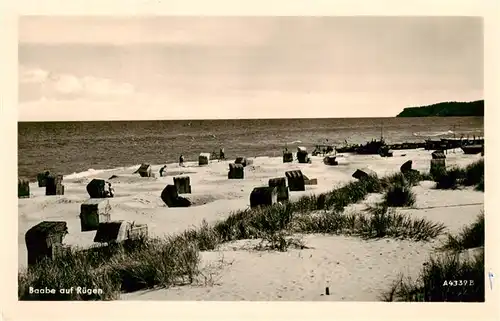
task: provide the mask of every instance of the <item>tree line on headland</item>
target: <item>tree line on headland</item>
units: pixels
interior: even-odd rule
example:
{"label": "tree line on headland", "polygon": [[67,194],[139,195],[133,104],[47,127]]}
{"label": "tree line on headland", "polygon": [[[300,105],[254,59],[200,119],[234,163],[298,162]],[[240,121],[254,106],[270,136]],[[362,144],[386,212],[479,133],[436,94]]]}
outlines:
{"label": "tree line on headland", "polygon": [[477,100],[479,101],[463,102],[443,102],[430,105],[426,106],[416,107],[412,107],[404,108],[404,110],[395,117],[426,117],[467,116],[484,116],[484,100]]}

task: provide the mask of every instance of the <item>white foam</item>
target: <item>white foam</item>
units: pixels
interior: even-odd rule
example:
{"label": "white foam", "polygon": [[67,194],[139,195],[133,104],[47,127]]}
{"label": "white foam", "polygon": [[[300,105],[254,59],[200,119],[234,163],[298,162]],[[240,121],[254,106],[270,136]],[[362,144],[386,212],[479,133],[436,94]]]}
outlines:
{"label": "white foam", "polygon": [[454,132],[450,130],[446,131],[438,132],[429,132],[423,133],[417,132],[413,133],[414,136],[429,137],[433,137],[442,136],[450,134],[453,134]]}
{"label": "white foam", "polygon": [[91,168],[86,171],[80,172],[75,172],[71,174],[67,175],[64,176],[64,179],[75,179],[87,177],[106,172],[115,171],[126,170],[130,170],[136,168],[137,168],[141,165],[133,165],[135,166],[125,167],[120,167],[109,169],[101,169],[97,170]]}

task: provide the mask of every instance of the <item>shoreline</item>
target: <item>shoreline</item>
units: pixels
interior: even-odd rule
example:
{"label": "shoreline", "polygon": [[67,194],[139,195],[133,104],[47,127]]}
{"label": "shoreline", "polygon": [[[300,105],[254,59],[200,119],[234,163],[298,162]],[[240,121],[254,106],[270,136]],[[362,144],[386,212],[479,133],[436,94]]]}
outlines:
{"label": "shoreline", "polygon": [[[452,141],[455,143],[443,148],[444,150],[448,151],[461,148],[457,146],[452,146],[461,141],[465,141],[469,142],[477,140],[483,140],[484,145],[484,137],[475,137],[475,139],[468,136],[467,137],[457,138],[428,138],[423,141],[408,141],[396,143],[384,144],[390,150],[396,151],[415,150],[419,150],[423,149],[427,151],[431,151],[431,149],[438,149],[435,144],[436,141]],[[62,174],[65,179],[70,179],[95,175],[100,173],[124,170],[131,170],[132,168],[141,166],[141,164],[135,164],[133,165],[125,165],[112,168],[90,168],[80,171],[76,171],[66,174]],[[363,155],[363,154],[350,151],[346,152],[338,151],[336,157],[347,157],[351,155]],[[280,154],[284,151],[272,151],[273,156],[266,156],[259,156],[239,155],[255,159],[255,158],[264,157],[272,158],[277,157],[276,154]],[[360,146],[365,144],[348,144],[344,146],[334,144],[330,144],[336,148],[341,149],[350,146]],[[31,183],[37,181],[36,177],[19,176],[19,178],[27,179]],[[167,162],[162,164],[167,166],[167,168],[178,165],[178,162]],[[187,160],[184,164],[197,164],[197,160]],[[219,160],[217,159],[210,159],[210,163]],[[310,153],[315,149],[313,148],[307,151]],[[432,147],[432,148],[426,150],[426,146]],[[429,146],[427,142],[434,142]],[[377,154],[367,154],[370,155],[379,155]],[[237,157],[233,157],[233,161]],[[228,158],[224,161],[230,160]]]}

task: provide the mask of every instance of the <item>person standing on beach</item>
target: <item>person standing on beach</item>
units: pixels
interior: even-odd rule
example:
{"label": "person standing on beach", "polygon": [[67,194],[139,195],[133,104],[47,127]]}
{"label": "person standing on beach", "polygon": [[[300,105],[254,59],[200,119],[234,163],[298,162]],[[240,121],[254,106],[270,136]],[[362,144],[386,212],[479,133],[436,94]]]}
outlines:
{"label": "person standing on beach", "polygon": [[167,166],[165,164],[159,171],[160,177],[164,176],[163,175],[163,171],[164,172]]}
{"label": "person standing on beach", "polygon": [[225,160],[224,149],[225,148],[221,148],[220,151],[219,157],[219,161],[221,160]]}
{"label": "person standing on beach", "polygon": [[107,192],[108,196],[109,197],[113,197],[114,195],[114,189],[112,187],[110,182],[107,182],[108,188]]}
{"label": "person standing on beach", "polygon": [[184,165],[184,158],[182,154],[181,154],[179,158],[179,166],[183,167]]}

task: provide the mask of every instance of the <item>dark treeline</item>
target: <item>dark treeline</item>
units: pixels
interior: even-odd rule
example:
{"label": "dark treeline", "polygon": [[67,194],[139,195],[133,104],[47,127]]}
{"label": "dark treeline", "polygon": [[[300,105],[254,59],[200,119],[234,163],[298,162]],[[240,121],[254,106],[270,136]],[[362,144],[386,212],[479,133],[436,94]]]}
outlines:
{"label": "dark treeline", "polygon": [[484,116],[484,100],[477,100],[479,101],[465,102],[443,102],[431,105],[418,107],[410,107],[406,108],[400,113],[395,117],[419,117],[442,116],[440,117],[449,116]]}

